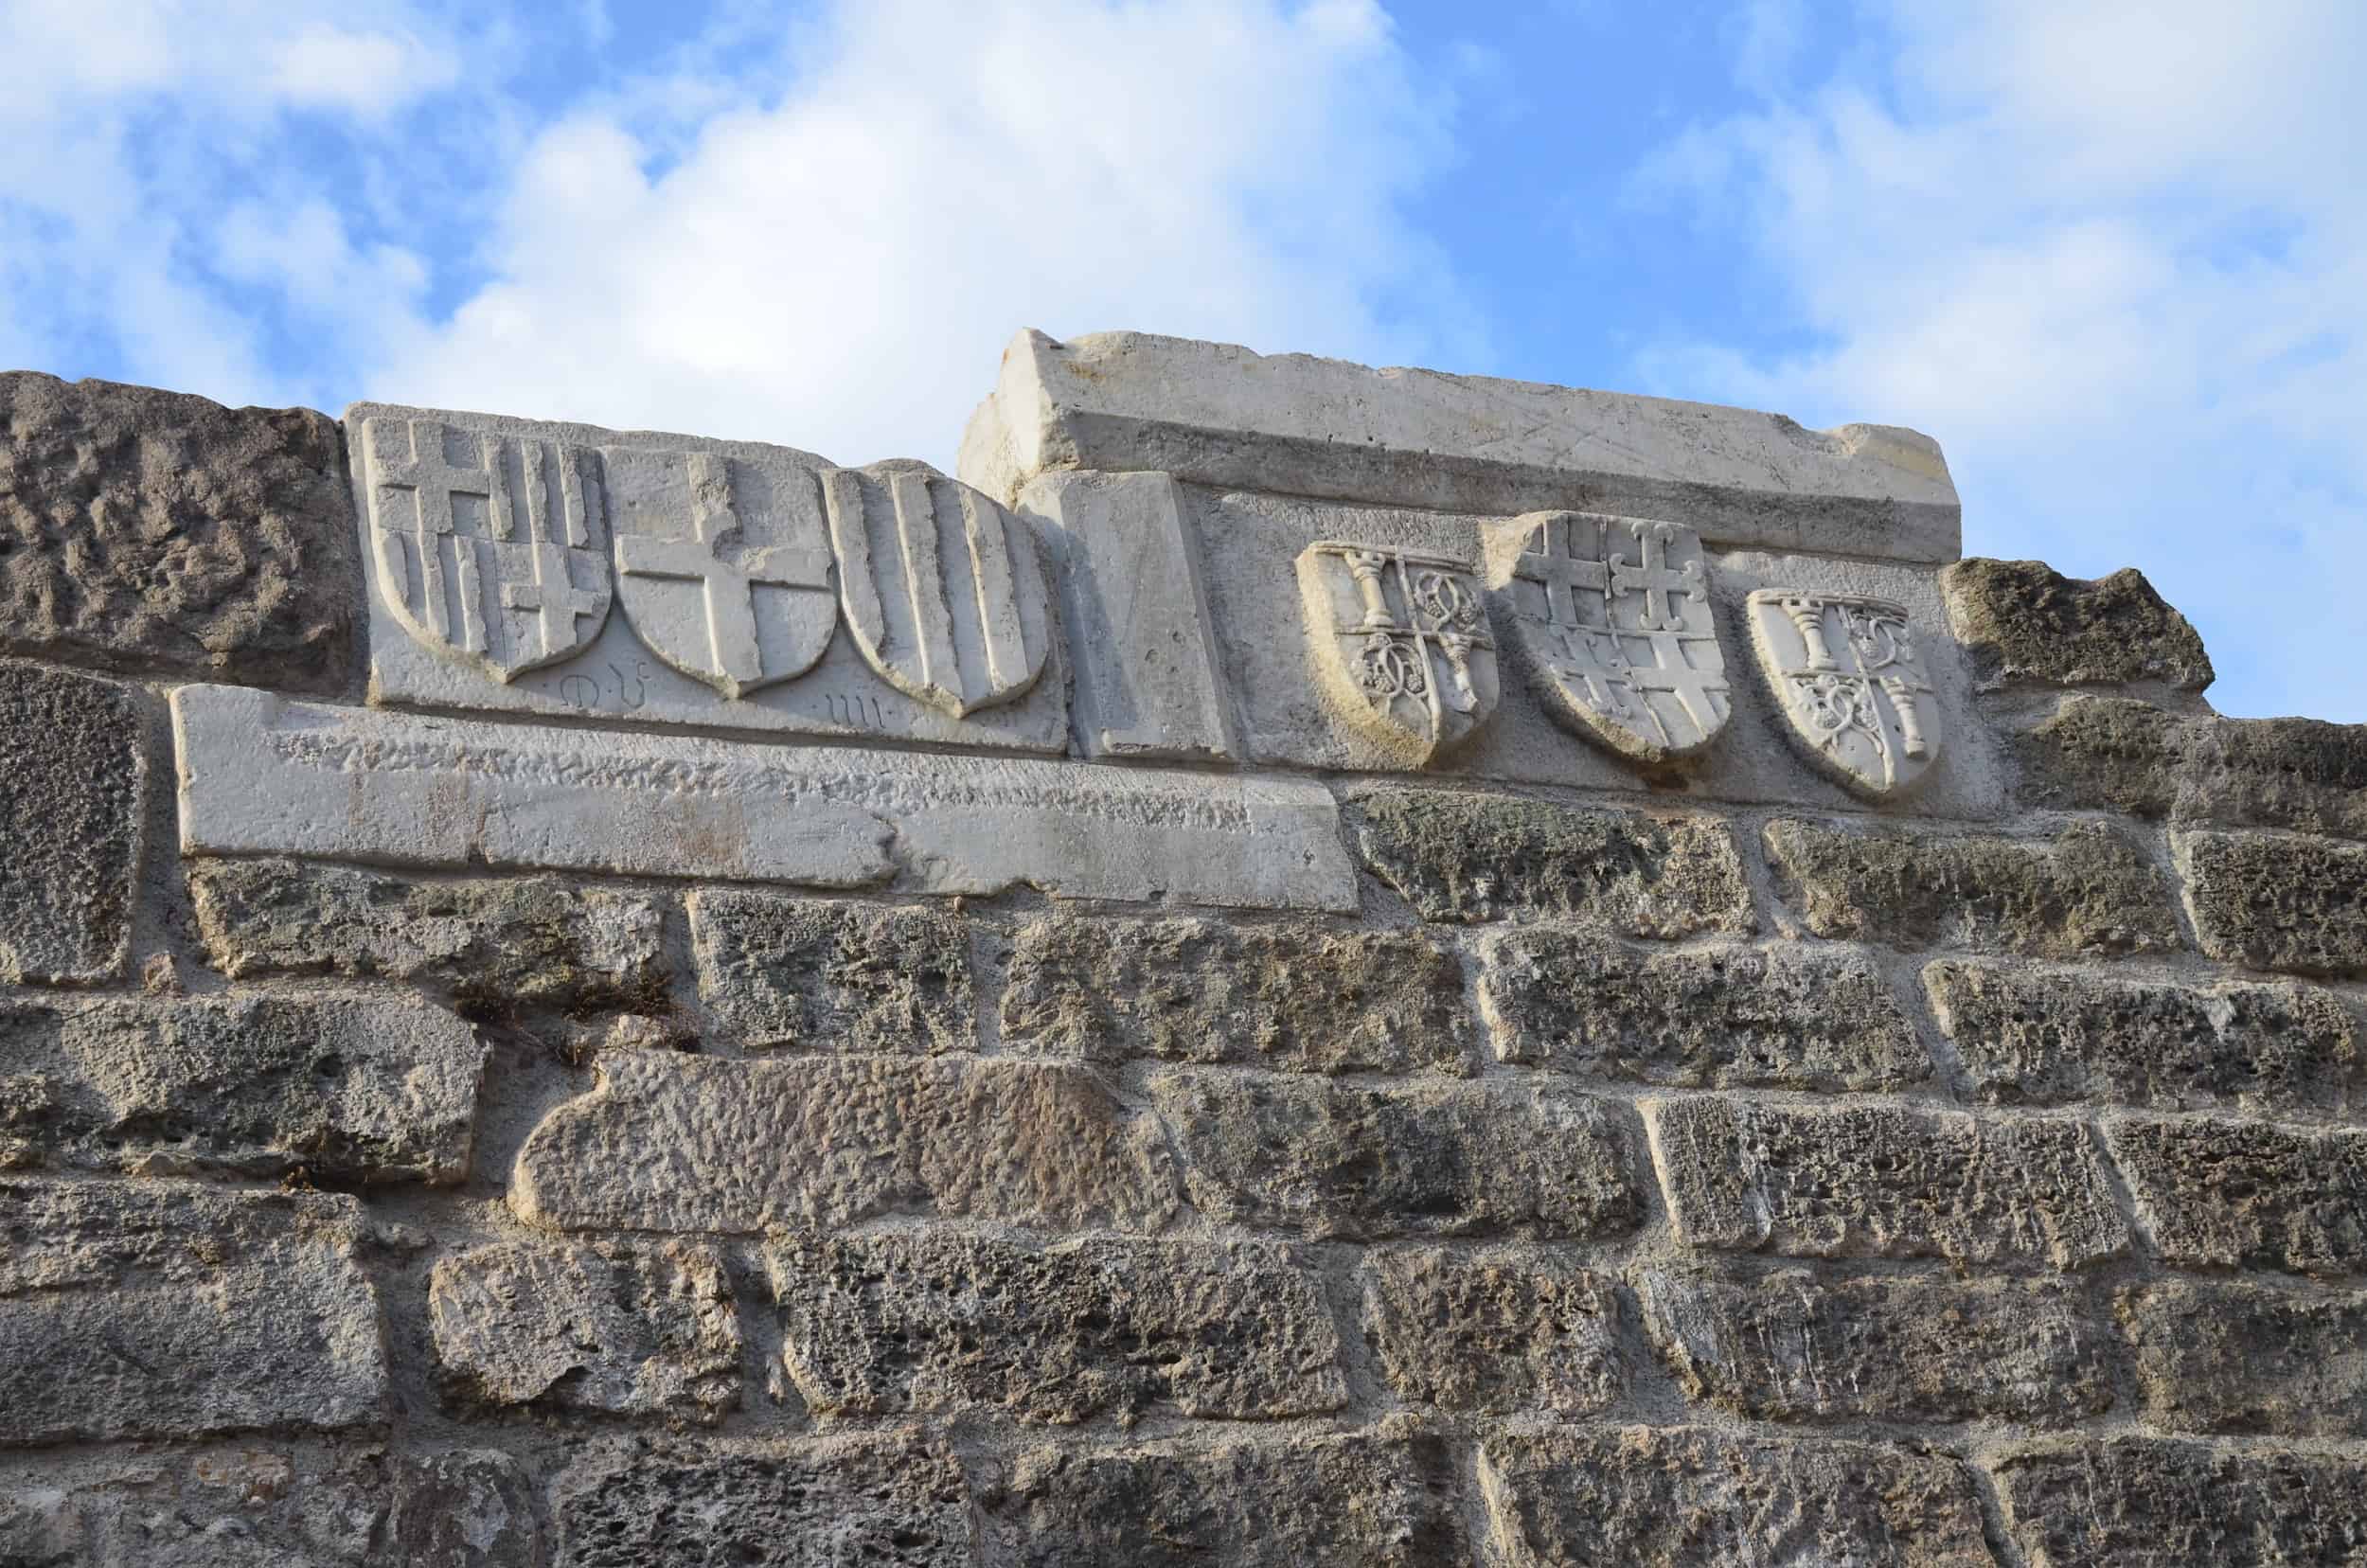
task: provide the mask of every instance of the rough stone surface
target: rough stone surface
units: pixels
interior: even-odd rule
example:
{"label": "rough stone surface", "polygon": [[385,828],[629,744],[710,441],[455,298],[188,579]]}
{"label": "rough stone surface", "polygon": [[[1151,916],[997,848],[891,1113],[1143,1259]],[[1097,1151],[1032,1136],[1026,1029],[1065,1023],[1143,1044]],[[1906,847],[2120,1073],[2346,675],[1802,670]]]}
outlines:
{"label": "rough stone surface", "polygon": [[1638,1283],[1652,1338],[1689,1396],[1753,1419],[1794,1421],[1871,1420],[1935,1422],[1997,1419],[2041,1427],[2066,1426],[2109,1409],[2113,1400],[2106,1334],[2088,1313],[2082,1293],[2058,1282],[1915,1277],[1820,1281],[1806,1271],[1787,1270],[1749,1279],[1654,1271]]}
{"label": "rough stone surface", "polygon": [[1430,921],[1483,921],[1509,916],[1579,918],[1637,936],[1679,937],[1709,931],[1747,933],[1755,925],[1739,855],[1729,829],[1714,820],[1560,807],[1519,798],[1403,790],[1378,790],[1361,796],[1356,844],[1366,864]]}
{"label": "rough stone surface", "polygon": [[1317,1278],[1276,1248],[1085,1240],[1049,1248],[938,1233],[785,1241],[767,1254],[773,1287],[781,1308],[785,1364],[811,1409],[831,1416],[998,1409],[1033,1421],[1077,1422],[1107,1413],[1128,1422],[1161,1404],[1201,1418],[1259,1419],[1325,1414],[1347,1401],[1339,1341]]}
{"label": "rough stone surface", "polygon": [[1191,1203],[1205,1216],[1222,1223],[1297,1230],[1317,1238],[1510,1234],[1540,1238],[1582,1238],[1625,1234],[1642,1216],[1623,1126],[1605,1103],[1554,1089],[1498,1090],[1460,1085],[1385,1090],[1311,1081],[1177,1070],[1154,1078],[1150,1096],[1175,1134]]}
{"label": "rough stone surface", "polygon": [[719,1256],[709,1249],[677,1243],[562,1248],[505,1241],[438,1260],[430,1278],[429,1319],[436,1359],[448,1395],[459,1402],[502,1406],[539,1404],[633,1416],[672,1416],[699,1421],[718,1420],[739,1399],[742,1343],[728,1276]]}
{"label": "rough stone surface", "polygon": [[[116,977],[128,963],[146,777],[139,709],[126,690],[106,681],[0,661],[0,733],[9,739],[0,755],[0,833],[9,849],[0,859],[0,982],[95,981]],[[4,592],[12,557],[0,551],[0,592]],[[0,478],[0,520],[6,516],[6,481]]]}
{"label": "rough stone surface", "polygon": [[725,1029],[750,1046],[804,1046],[865,1052],[930,1054],[975,1047],[976,1034],[968,935],[962,920],[939,911],[801,900],[751,890],[704,889],[690,896],[689,922],[702,1000]]}
{"label": "rough stone surface", "polygon": [[2199,944],[2210,956],[2253,968],[2335,977],[2367,976],[2367,845],[2335,843],[2310,837],[2199,831],[2177,834],[2175,843]]}
{"label": "rough stone surface", "polygon": [[2180,690],[2198,691],[2210,685],[2215,674],[2198,634],[2180,614],[2167,604],[2140,572],[2128,568],[2093,580],[2069,579],[2038,561],[1974,559],[1958,561],[1942,571],[1941,581],[1955,633],[1968,649],[1984,682],[2033,681],[2063,686],[2163,684]]}
{"label": "rough stone surface", "polygon": [[2309,1274],[2341,1274],[2367,1271],[2367,1134],[2317,1132],[2240,1121],[2198,1118],[2157,1121],[2131,1118],[2107,1125],[2109,1149],[2135,1201],[2137,1217],[2165,1261],[2189,1266],[2250,1266]]}
{"label": "rough stone surface", "polygon": [[1645,1568],[1788,1568],[1809,1564],[1884,1564],[1903,1568],[1992,1568],[1972,1488],[1965,1472],[1952,1461],[1868,1445],[1733,1438],[1699,1429],[1638,1429],[1488,1437],[1482,1445],[1479,1472],[1500,1561],[1517,1568],[1603,1562]]}
{"label": "rough stone surface", "polygon": [[273,858],[191,861],[187,870],[198,928],[212,965],[232,977],[320,975],[430,981],[480,1008],[505,1009],[520,1006],[586,1012],[614,1008],[650,1010],[664,1006],[669,970],[663,948],[663,905],[645,896],[569,885],[548,877],[433,882]]}
{"label": "rough stone surface", "polygon": [[1944,1257],[1960,1264],[2044,1263],[2073,1269],[2122,1253],[2128,1236],[2080,1126],[2062,1120],[1994,1122],[1963,1114],[1871,1107],[1805,1109],[1713,1097],[1653,1102],[1645,1111],[1679,1238],[1691,1245],[1812,1257]]}
{"label": "rough stone surface", "polygon": [[181,1184],[92,1185],[0,1180],[0,1447],[126,1438],[187,1437],[261,1429],[344,1429],[379,1420],[388,1389],[375,1293],[354,1259],[362,1212],[352,1200],[296,1193],[240,1194]]}
{"label": "rough stone surface", "polygon": [[2026,807],[2114,810],[2151,819],[2168,815],[2180,800],[2180,775],[2191,744],[2192,722],[2147,703],[2128,699],[2080,694],[2069,697],[2050,715],[2010,736],[2009,750],[2017,766],[2020,798]]}
{"label": "rough stone surface", "polygon": [[1764,839],[1782,896],[1810,932],[1819,936],[1879,941],[1908,951],[1929,946],[1964,946],[2036,957],[2072,957],[2173,950],[2181,945],[2170,884],[2131,838],[2093,822],[2067,826],[2050,839],[1916,836],[1895,829],[1864,830],[1791,818],[1768,824]]}
{"label": "rough stone surface", "polygon": [[2367,1521],[2367,1470],[2354,1461],[2269,1450],[2220,1451],[2194,1443],[2123,1437],[2081,1444],[2057,1444],[2006,1455],[1990,1463],[2012,1536],[2031,1568],[2335,1568],[2360,1561],[2363,1519]]}
{"label": "rough stone surface", "polygon": [[2180,818],[2367,839],[2367,725],[2329,723],[2306,718],[2256,720],[2213,719],[2195,722],[2177,810]]}
{"label": "rough stone surface", "polygon": [[1954,1043],[1974,1096],[1995,1103],[2055,1104],[2094,1100],[2168,1111],[2227,1105],[2252,1111],[2300,1109],[2339,1115],[2358,1102],[2361,1062],[2358,1019],[2331,992],[2292,985],[2184,985],[2101,976],[2076,970],[2042,971],[2002,965],[1941,961],[1926,967],[1922,978],[1939,1024]]}
{"label": "rough stone surface", "polygon": [[1476,1065],[1477,1040],[1465,1005],[1463,971],[1452,951],[1426,933],[1403,930],[1339,930],[1308,923],[1251,927],[1201,918],[1133,920],[1050,917],[1017,931],[1000,1009],[1005,1042],[1111,1062],[1143,1057],[1187,1062],[1230,1062],[1318,1073],[1436,1071],[1468,1075]]}
{"label": "rough stone surface", "polygon": [[1498,1415],[1535,1411],[1561,1417],[1602,1410],[1623,1396],[1628,1373],[1621,1345],[1622,1296],[1612,1282],[1555,1255],[1537,1253],[1488,1259],[1429,1249],[1374,1251],[1362,1269],[1362,1328],[1386,1383],[1399,1399],[1453,1411]]}
{"label": "rough stone surface", "polygon": [[1888,983],[1863,954],[1844,950],[1735,947],[1661,953],[1642,951],[1582,930],[1533,925],[1488,935],[1481,946],[1485,968],[1479,992],[1501,1060],[1599,1078],[1684,1087],[1771,1086],[1808,1089],[1884,1090],[1910,1087],[1931,1078],[1931,1060]]}
{"label": "rough stone surface", "polygon": [[2353,1292],[2319,1295],[2243,1281],[2198,1279],[2151,1282],[2121,1291],[2115,1303],[2122,1328],[2134,1346],[2137,1375],[2150,1422],[2172,1431],[2338,1437],[2367,1436],[2367,1362],[2358,1348],[2367,1342],[2367,1295]]}
{"label": "rough stone surface", "polygon": [[596,1090],[551,1112],[527,1138],[512,1179],[511,1203],[525,1218],[552,1226],[745,1233],[801,1222],[834,1226],[880,1213],[923,1212],[1057,1227],[1104,1224],[1155,1231],[1175,1210],[1175,1179],[1156,1123],[1128,1113],[1094,1073],[1067,1064],[854,1057],[725,1061],[628,1049],[602,1057]]}
{"label": "rough stone surface", "polygon": [[1231,1443],[1195,1450],[1077,1453],[1047,1450],[1022,1454],[1006,1482],[983,1494],[988,1562],[999,1568],[1193,1568],[1220,1562],[1230,1568],[1462,1568],[1471,1561],[1455,1517],[1455,1484],[1444,1447],[1431,1440],[1358,1436],[1287,1443]]}
{"label": "rough stone surface", "polygon": [[337,691],[350,677],[361,577],[336,424],[311,410],[228,409],[202,398],[93,380],[69,383],[33,372],[0,373],[0,650],[110,668],[264,684],[298,690]]}

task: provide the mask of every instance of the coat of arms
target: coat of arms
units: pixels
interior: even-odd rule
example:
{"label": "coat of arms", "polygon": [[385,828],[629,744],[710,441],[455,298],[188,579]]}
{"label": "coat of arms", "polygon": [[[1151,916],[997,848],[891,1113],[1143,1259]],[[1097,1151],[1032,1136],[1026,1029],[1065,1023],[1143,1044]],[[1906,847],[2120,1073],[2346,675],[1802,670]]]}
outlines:
{"label": "coat of arms", "polygon": [[1940,716],[1930,673],[1919,656],[1905,610],[1897,604],[1860,596],[1773,589],[1751,593],[1747,608],[1759,664],[1802,751],[1816,764],[1861,794],[1895,797],[1913,789],[1931,768],[1941,747]]}
{"label": "coat of arms", "polygon": [[500,682],[562,660],[586,648],[598,635],[611,607],[606,520],[597,460],[591,452],[560,441],[474,432],[430,419],[369,418],[363,424],[366,501],[383,595],[399,622],[421,644],[478,667]]}
{"label": "coat of arms", "polygon": [[1557,510],[1524,516],[1496,526],[1490,536],[1489,582],[1504,601],[1511,648],[1545,707],[1567,728],[1628,757],[1654,764],[1698,752],[1719,734],[1731,716],[1731,691],[1712,615],[1704,556],[1696,531],[1678,524]]}
{"label": "coat of arms", "polygon": [[1303,609],[1320,682],[1338,715],[1406,765],[1424,766],[1468,739],[1494,711],[1500,692],[1495,643],[1476,573],[1452,557],[1327,540],[1311,544],[1296,560]]}

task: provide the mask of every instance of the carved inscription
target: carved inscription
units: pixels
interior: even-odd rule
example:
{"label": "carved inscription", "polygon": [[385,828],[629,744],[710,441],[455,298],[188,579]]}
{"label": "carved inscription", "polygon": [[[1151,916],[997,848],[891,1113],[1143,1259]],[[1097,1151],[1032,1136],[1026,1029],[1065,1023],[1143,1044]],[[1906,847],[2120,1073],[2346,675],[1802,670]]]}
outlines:
{"label": "carved inscription", "polygon": [[1500,691],[1495,642],[1477,577],[1467,564],[1448,556],[1324,540],[1308,546],[1296,560],[1303,609],[1318,682],[1336,714],[1407,766],[1424,766],[1468,739],[1494,713]]}
{"label": "carved inscription", "polygon": [[1936,762],[1941,745],[1941,719],[1933,685],[1903,606],[1860,596],[1771,589],[1750,594],[1747,608],[1760,667],[1803,754],[1856,792],[1877,797],[1896,797],[1915,788]]}

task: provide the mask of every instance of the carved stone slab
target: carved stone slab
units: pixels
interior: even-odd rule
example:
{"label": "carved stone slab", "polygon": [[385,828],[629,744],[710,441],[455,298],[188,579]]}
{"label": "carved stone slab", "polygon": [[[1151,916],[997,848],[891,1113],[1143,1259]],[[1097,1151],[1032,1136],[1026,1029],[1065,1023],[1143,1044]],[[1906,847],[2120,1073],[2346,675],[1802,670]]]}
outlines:
{"label": "carved stone slab", "polygon": [[1878,798],[1903,796],[1920,784],[1939,757],[1942,721],[1934,686],[1903,607],[1894,602],[1860,595],[1765,589],[1750,594],[1746,607],[1760,668],[1800,749],[1811,761],[1860,793]]}
{"label": "carved stone slab", "polygon": [[1340,911],[1356,908],[1356,884],[1330,793],[1321,784],[1140,768],[818,746],[792,748],[699,738],[510,724],[294,703],[248,688],[190,685],[171,695],[184,853],[282,854],[442,868],[486,865],[980,895],[1028,884],[1054,896]]}
{"label": "carved stone slab", "polygon": [[1731,691],[1713,617],[1707,567],[1698,535],[1682,525],[1575,512],[1547,512],[1525,516],[1490,528],[1488,574],[1515,656],[1543,707],[1567,728],[1624,755],[1655,763],[1698,753],[1722,731],[1732,713]]}
{"label": "carved stone slab", "polygon": [[1310,656],[1332,712],[1407,766],[1423,766],[1467,740],[1495,711],[1500,692],[1495,643],[1478,577],[1468,564],[1446,555],[1328,540],[1308,545],[1295,561]]}

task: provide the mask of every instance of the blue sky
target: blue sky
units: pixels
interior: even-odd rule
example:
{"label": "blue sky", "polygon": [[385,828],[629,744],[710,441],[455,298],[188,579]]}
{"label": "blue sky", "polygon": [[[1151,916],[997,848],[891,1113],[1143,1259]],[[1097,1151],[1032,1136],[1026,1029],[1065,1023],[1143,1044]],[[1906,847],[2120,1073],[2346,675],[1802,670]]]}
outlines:
{"label": "blue sky", "polygon": [[779,440],[855,463],[899,454],[944,461],[1012,331],[1137,328],[1294,349],[1777,408],[1817,427],[1856,419],[1913,424],[1943,441],[1964,495],[1968,552],[2041,558],[2080,576],[2137,563],[2205,631],[2224,712],[2367,718],[2367,9],[2351,0],[1739,0],[1480,6],[1413,0],[558,0],[544,6],[435,0],[0,0],[0,364],[167,384],[231,401],[340,406],[361,396]]}

